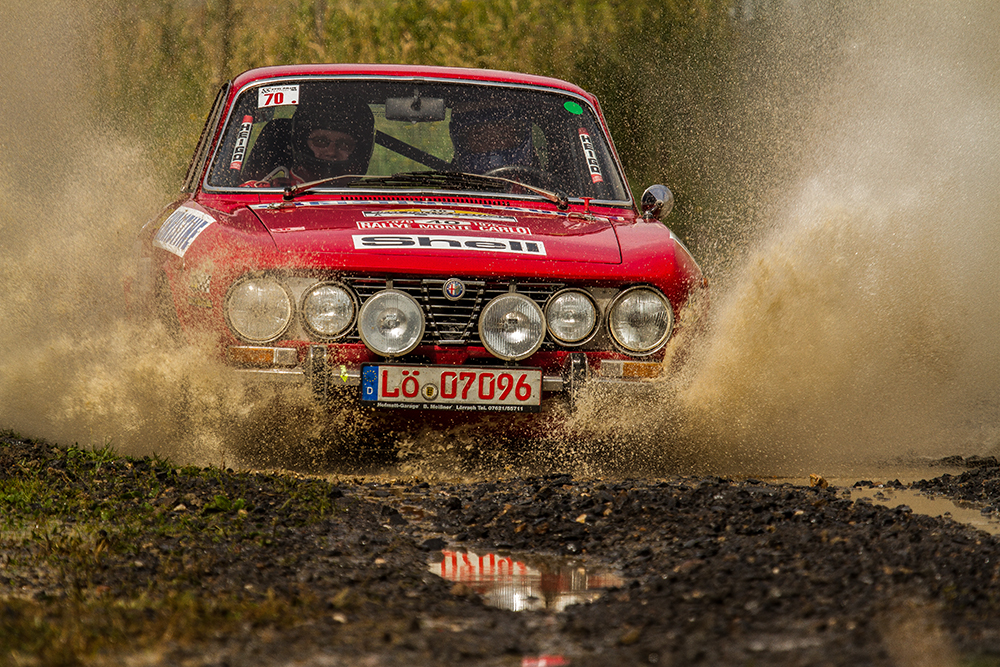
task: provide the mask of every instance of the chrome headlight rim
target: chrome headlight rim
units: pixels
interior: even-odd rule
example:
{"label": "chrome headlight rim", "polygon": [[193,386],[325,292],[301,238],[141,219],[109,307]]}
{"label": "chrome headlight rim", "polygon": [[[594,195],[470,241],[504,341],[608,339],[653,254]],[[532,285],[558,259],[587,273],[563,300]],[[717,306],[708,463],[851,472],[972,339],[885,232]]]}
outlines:
{"label": "chrome headlight rim", "polygon": [[[545,316],[541,307],[532,299],[526,295],[516,292],[507,292],[492,299],[484,306],[479,315],[478,322],[478,329],[480,340],[486,349],[494,356],[505,361],[518,361],[532,356],[541,346],[544,340],[546,331]],[[536,316],[540,331],[530,347],[517,352],[507,353],[490,344],[484,328],[491,310],[501,307],[502,302],[511,299],[516,299],[526,305],[529,311]]]}
{"label": "chrome headlight rim", "polygon": [[[356,317],[357,327],[360,339],[369,349],[381,356],[390,358],[403,356],[413,351],[422,342],[426,326],[422,307],[414,297],[400,290],[390,288],[379,291],[368,298],[361,306]],[[399,297],[411,305],[419,323],[419,329],[417,333],[407,345],[395,350],[391,350],[384,347],[378,347],[368,334],[365,324],[366,316],[371,310],[379,307],[378,302],[390,297]]]}
{"label": "chrome headlight rim", "polygon": [[[655,354],[662,350],[672,335],[675,323],[673,309],[671,302],[659,289],[648,285],[636,285],[623,290],[611,301],[607,310],[606,323],[607,332],[613,343],[619,350],[632,356],[643,357]],[[629,296],[638,292],[647,292],[657,297],[665,306],[664,311],[667,321],[666,328],[653,345],[642,348],[631,346],[622,342],[616,334],[615,327],[613,323],[616,316],[616,311]]]}
{"label": "chrome headlight rim", "polygon": [[[239,278],[230,285],[223,302],[224,317],[227,325],[234,335],[242,341],[253,344],[265,344],[278,340],[288,332],[295,318],[295,301],[287,285],[275,276],[266,274],[249,274]],[[272,331],[267,335],[255,336],[246,331],[248,327],[237,322],[238,318],[234,319],[233,300],[240,289],[253,282],[265,283],[269,286],[275,286],[279,288],[285,305],[283,318],[283,323],[279,326],[271,327]]]}
{"label": "chrome headlight rim", "polygon": [[[311,286],[303,292],[299,305],[299,315],[303,329],[314,339],[322,341],[332,341],[340,339],[348,335],[357,324],[359,316],[359,300],[356,293],[348,286],[340,282],[332,280],[326,280]],[[351,303],[352,311],[350,320],[343,328],[332,334],[322,332],[308,320],[308,301],[311,294],[324,287],[337,288],[346,294]]]}
{"label": "chrome headlight rim", "polygon": [[[546,330],[549,336],[561,346],[570,347],[579,347],[591,341],[597,334],[600,329],[601,319],[601,311],[594,296],[582,288],[571,287],[562,289],[552,294],[546,303],[544,310]],[[582,295],[590,304],[593,309],[594,320],[588,333],[580,338],[573,340],[568,339],[558,334],[553,330],[550,310],[562,296],[570,293]]]}

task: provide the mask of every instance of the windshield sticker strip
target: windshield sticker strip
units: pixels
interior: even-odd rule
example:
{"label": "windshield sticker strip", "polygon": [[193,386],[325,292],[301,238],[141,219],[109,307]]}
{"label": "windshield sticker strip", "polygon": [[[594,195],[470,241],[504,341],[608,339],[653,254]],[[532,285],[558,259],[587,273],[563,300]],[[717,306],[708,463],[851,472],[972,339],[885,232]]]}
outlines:
{"label": "windshield sticker strip", "polygon": [[590,136],[584,128],[579,128],[579,134],[591,179],[593,183],[600,183],[604,181],[603,177]]}
{"label": "windshield sticker strip", "polygon": [[244,157],[253,125],[253,117],[249,115],[244,115],[237,138],[236,144],[234,148],[230,166],[230,170],[241,170]]}
{"label": "windshield sticker strip", "polygon": [[181,257],[185,254],[196,238],[215,220],[212,216],[197,210],[182,206],[175,210],[163,223],[153,239],[153,245]]}
{"label": "windshield sticker strip", "polygon": [[[286,202],[282,201],[259,204],[249,204],[248,209],[264,211],[304,208],[346,206],[383,205],[387,203],[384,199],[356,200],[351,199],[347,200],[319,200]],[[483,208],[512,211],[523,214],[531,214],[553,216],[558,218],[579,217],[579,213],[568,211],[556,211],[513,206],[483,205]],[[628,216],[618,215],[595,216],[597,219],[623,222],[628,220]],[[396,204],[403,204],[412,203],[405,200],[390,202]],[[499,216],[491,219],[499,219]]]}
{"label": "windshield sticker strip", "polygon": [[288,105],[297,105],[299,101],[299,85],[277,85],[275,86],[269,86],[258,89],[258,108],[263,108]]}
{"label": "windshield sticker strip", "polygon": [[411,209],[391,209],[375,211],[364,211],[363,216],[368,217],[398,217],[402,218],[421,217],[438,217],[464,219],[486,220],[517,223],[516,217],[471,211],[447,209],[431,209],[413,208]]}
{"label": "windshield sticker strip", "polygon": [[360,250],[413,249],[450,251],[472,251],[506,253],[539,256],[547,255],[543,241],[513,239],[473,237],[446,235],[353,235],[354,248]]}
{"label": "windshield sticker strip", "polygon": [[[264,210],[317,207],[345,206],[394,205],[400,206],[407,205],[419,206],[424,202],[402,199],[373,198],[369,199],[345,199],[311,200],[286,202],[282,201],[257,204],[252,204],[247,207],[253,210]],[[565,217],[569,213],[562,211],[555,211],[522,206],[482,204],[478,207],[489,210],[498,210],[515,212],[523,214],[535,214],[552,215]],[[501,219],[501,216],[497,216],[492,219]],[[404,215],[413,216],[408,213]]]}
{"label": "windshield sticker strip", "polygon": [[374,221],[357,221],[357,228],[362,229],[433,229],[437,230],[470,231],[513,234],[531,235],[531,228],[520,226],[511,226],[479,221],[420,218],[415,219],[378,220]]}

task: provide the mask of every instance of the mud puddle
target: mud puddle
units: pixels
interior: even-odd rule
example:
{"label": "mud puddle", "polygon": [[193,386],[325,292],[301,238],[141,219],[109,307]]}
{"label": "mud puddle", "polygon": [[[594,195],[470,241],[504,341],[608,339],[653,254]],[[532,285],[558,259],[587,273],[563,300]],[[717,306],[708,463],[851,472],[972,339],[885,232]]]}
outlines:
{"label": "mud puddle", "polygon": [[889,486],[877,486],[873,487],[855,487],[848,490],[850,498],[855,501],[867,501],[890,508],[907,505],[913,512],[933,517],[949,518],[955,521],[995,535],[1000,534],[1000,515],[991,507],[985,507],[980,504],[931,495],[911,488],[896,488]]}
{"label": "mud puddle", "polygon": [[431,552],[427,567],[429,572],[455,584],[457,593],[475,593],[489,606],[512,611],[540,611],[559,612],[572,605],[589,603],[601,597],[607,590],[622,586],[625,580],[608,567],[590,563],[578,556],[560,556],[549,553],[536,553],[498,549],[494,551],[471,550],[460,544],[448,544],[432,525],[436,513],[420,506],[420,496],[426,496],[430,489],[421,484],[404,488],[391,481],[388,487],[376,482],[371,484],[371,495],[391,504],[398,501],[394,509],[384,508],[383,517],[390,525],[408,522],[420,528],[415,532]]}
{"label": "mud puddle", "polygon": [[935,462],[916,461],[881,465],[856,470],[846,474],[842,470],[836,477],[826,478],[818,475],[795,479],[793,483],[809,486],[823,484],[842,490],[842,495],[856,502],[869,502],[889,508],[906,506],[916,513],[937,518],[947,518],[994,535],[1000,534],[1000,515],[993,506],[939,495],[914,487],[914,483],[947,475],[959,475],[967,468],[945,465]]}
{"label": "mud puddle", "polygon": [[567,606],[592,602],[602,596],[607,589],[623,586],[624,581],[619,575],[585,564],[582,560],[520,554],[488,553],[480,554],[462,549],[446,550],[437,553],[428,568],[432,573],[457,584],[467,586],[491,606],[512,611],[533,611],[542,610],[556,612],[564,610]]}

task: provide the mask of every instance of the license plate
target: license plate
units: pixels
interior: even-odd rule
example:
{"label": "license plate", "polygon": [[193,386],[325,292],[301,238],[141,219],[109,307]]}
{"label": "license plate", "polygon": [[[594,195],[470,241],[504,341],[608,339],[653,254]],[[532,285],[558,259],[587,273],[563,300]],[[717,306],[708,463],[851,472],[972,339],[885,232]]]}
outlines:
{"label": "license plate", "polygon": [[536,368],[499,368],[455,366],[417,366],[386,364],[363,364],[361,376],[362,401],[384,408],[427,409],[504,412],[539,412],[541,403],[542,371]]}

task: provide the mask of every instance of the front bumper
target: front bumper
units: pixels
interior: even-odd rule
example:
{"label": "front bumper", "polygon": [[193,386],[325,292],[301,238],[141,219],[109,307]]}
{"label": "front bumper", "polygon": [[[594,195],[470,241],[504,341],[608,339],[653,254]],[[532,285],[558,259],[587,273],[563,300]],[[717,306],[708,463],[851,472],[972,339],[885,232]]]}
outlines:
{"label": "front bumper", "polygon": [[[229,361],[246,365],[235,369],[236,373],[246,379],[297,385],[308,384],[318,399],[342,394],[345,389],[358,388],[361,383],[361,364],[339,362],[328,358],[328,348],[322,345],[312,345],[306,351],[305,359],[301,361],[295,348],[238,346],[229,348]],[[602,359],[593,363],[584,352],[569,354],[562,369],[557,372],[550,371],[543,373],[542,384],[543,394],[565,395],[571,399],[574,393],[585,385],[592,389],[604,386],[611,388],[636,388],[660,376],[664,364],[658,361],[643,361]]]}

